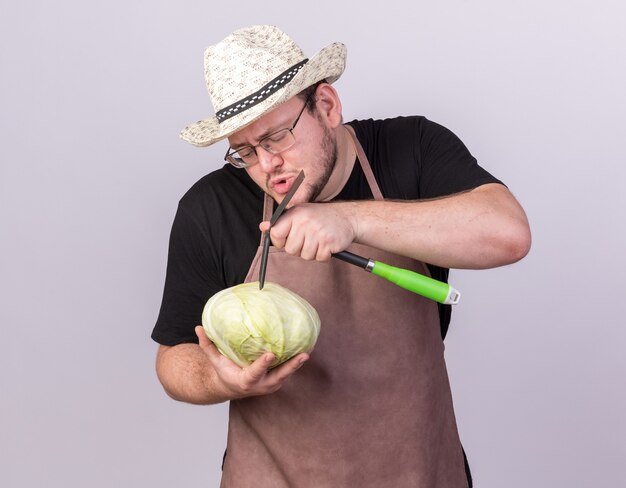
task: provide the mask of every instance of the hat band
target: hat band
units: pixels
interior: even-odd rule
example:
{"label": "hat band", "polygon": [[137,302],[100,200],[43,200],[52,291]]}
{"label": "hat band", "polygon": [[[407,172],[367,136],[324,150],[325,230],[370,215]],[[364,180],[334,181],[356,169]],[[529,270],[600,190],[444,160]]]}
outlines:
{"label": "hat band", "polygon": [[259,103],[282,87],[296,75],[308,61],[308,58],[289,68],[278,76],[265,85],[258,91],[243,99],[222,109],[216,113],[218,124]]}

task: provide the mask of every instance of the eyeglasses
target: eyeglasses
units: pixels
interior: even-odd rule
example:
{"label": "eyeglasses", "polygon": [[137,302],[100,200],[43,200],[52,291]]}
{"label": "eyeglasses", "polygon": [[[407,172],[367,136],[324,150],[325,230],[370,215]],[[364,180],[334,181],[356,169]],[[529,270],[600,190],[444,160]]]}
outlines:
{"label": "eyeglasses", "polygon": [[229,147],[224,158],[229,163],[238,168],[247,168],[258,163],[258,157],[256,148],[260,146],[265,150],[272,154],[277,154],[291,148],[296,142],[293,132],[309,101],[310,97],[307,97],[304,105],[291,127],[279,130],[261,139],[257,145],[249,145],[234,150]]}

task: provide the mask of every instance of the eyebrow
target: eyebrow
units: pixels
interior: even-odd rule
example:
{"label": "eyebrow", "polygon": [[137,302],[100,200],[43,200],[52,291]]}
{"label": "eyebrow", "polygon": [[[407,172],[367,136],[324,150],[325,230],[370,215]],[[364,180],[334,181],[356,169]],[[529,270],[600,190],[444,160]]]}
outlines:
{"label": "eyebrow", "polygon": [[[259,142],[266,137],[284,129],[290,128],[286,126],[284,127],[279,127],[273,126],[273,128],[268,129],[259,136],[258,139]],[[255,145],[250,143],[246,143],[244,144],[237,144],[231,145],[231,149],[236,150]],[[288,122],[285,123],[288,124]]]}

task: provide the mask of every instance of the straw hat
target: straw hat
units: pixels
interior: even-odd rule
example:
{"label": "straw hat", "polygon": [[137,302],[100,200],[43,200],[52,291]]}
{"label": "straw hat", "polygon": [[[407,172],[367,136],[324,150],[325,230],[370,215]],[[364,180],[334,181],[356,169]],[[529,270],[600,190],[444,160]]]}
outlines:
{"label": "straw hat", "polygon": [[237,30],[218,43],[207,48],[204,55],[205,77],[208,91],[216,116],[190,124],[180,134],[182,139],[196,146],[208,146],[226,137],[248,125],[308,87],[323,79],[332,83],[340,77],[345,67],[346,47],[341,43],[334,43],[324,48],[309,60],[295,42],[275,26],[257,25]]}

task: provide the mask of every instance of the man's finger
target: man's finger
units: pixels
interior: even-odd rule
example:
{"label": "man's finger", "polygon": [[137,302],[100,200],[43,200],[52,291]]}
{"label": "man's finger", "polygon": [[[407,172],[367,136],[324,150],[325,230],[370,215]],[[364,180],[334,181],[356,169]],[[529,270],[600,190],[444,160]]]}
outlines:
{"label": "man's finger", "polygon": [[212,344],[212,343],[208,338],[202,326],[196,326],[195,328],[195,332],[198,338],[200,347],[204,349]]}
{"label": "man's finger", "polygon": [[309,355],[306,353],[301,353],[292,358],[286,362],[275,368],[268,375],[270,380],[279,384],[283,382],[296,371],[309,359]]}
{"label": "man's finger", "polygon": [[243,391],[251,391],[257,387],[266,379],[269,368],[275,359],[275,355],[271,353],[265,353],[251,364],[247,367],[241,370],[239,386]]}
{"label": "man's finger", "polygon": [[248,381],[252,384],[257,383],[266,376],[269,368],[274,361],[276,357],[273,353],[265,353],[256,360],[249,366],[244,369],[244,375],[247,381]]}
{"label": "man's finger", "polygon": [[287,215],[285,213],[271,229],[270,232],[271,239],[274,246],[280,249],[284,247],[286,243],[288,238],[291,238],[292,226],[292,222],[290,219],[286,219]]}
{"label": "man's finger", "polygon": [[199,345],[213,363],[220,359],[221,354],[215,345],[206,335],[202,326],[196,326],[195,331],[198,337],[199,341]]}

